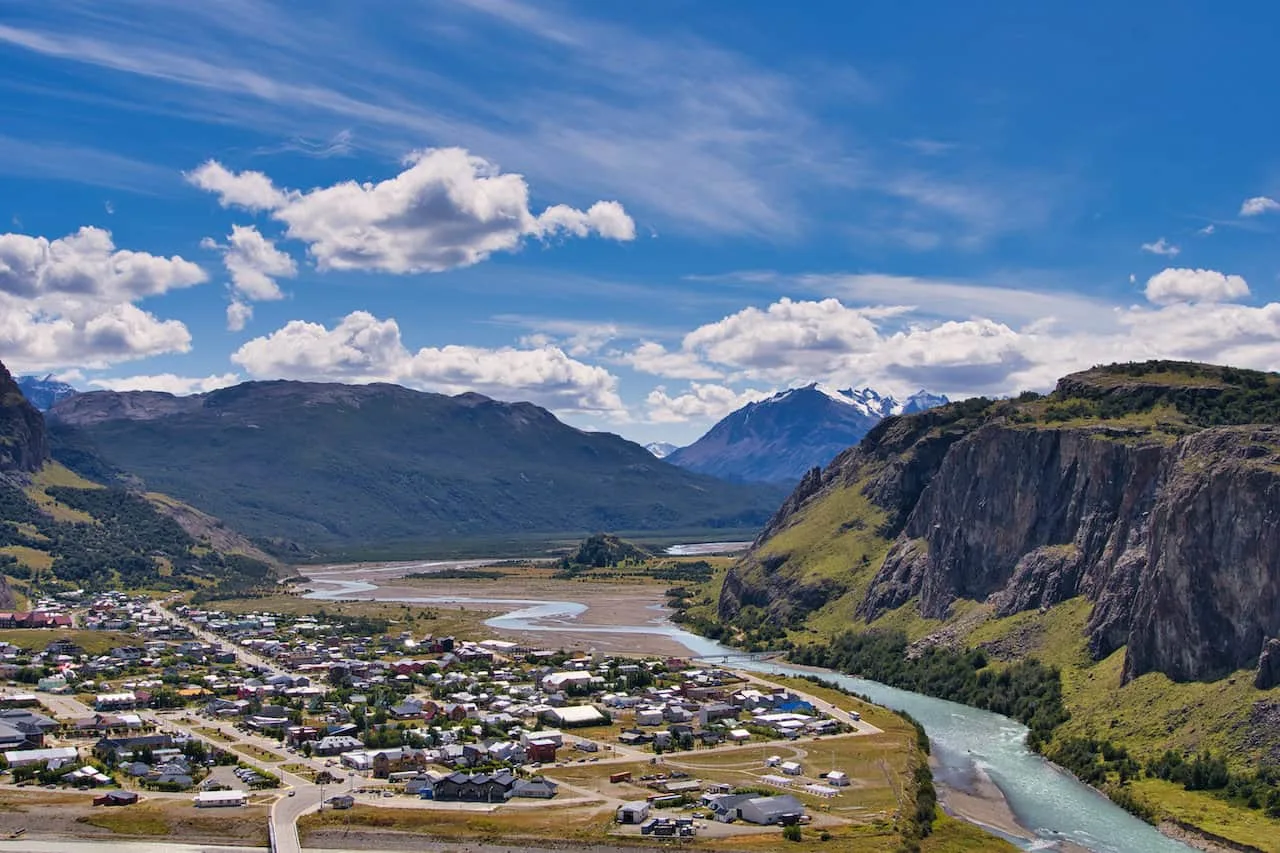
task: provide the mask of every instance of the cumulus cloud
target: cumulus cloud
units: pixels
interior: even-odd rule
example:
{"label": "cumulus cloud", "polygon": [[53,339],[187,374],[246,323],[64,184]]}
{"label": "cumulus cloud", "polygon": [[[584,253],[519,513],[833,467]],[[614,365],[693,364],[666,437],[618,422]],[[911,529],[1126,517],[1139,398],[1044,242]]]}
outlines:
{"label": "cumulus cloud", "polygon": [[217,194],[221,206],[225,208],[235,206],[254,211],[270,211],[282,206],[288,201],[286,193],[276,188],[264,173],[255,171],[232,172],[216,161],[210,160],[185,175],[189,182],[203,190]]}
{"label": "cumulus cloud", "polygon": [[517,252],[528,239],[545,239],[561,235],[583,237],[593,234],[622,242],[635,238],[635,224],[617,201],[599,201],[583,211],[559,203],[536,215],[529,208],[529,189],[523,175],[501,172],[497,166],[458,147],[418,151],[407,159],[404,172],[378,183],[349,181],[307,191],[277,189],[265,175],[255,172],[234,173],[211,160],[187,176],[193,184],[218,194],[220,203],[265,211],[287,226],[287,237],[305,242],[319,270],[367,270],[400,274],[444,271],[479,263],[497,252]]}
{"label": "cumulus cloud", "polygon": [[555,346],[527,349],[462,346],[427,347],[411,353],[403,344],[397,322],[360,311],[347,315],[334,327],[294,320],[270,335],[249,340],[231,358],[254,377],[359,382],[389,381],[417,388],[454,394],[472,390],[506,400],[528,400],[560,411],[604,414],[620,418],[625,411],[617,392],[617,379],[604,368],[577,361]]}
{"label": "cumulus cloud", "polygon": [[230,279],[231,300],[227,309],[227,326],[230,331],[241,331],[252,316],[251,301],[266,301],[282,299],[284,295],[275,278],[292,277],[297,273],[296,261],[288,254],[278,249],[273,241],[263,236],[256,227],[234,225],[225,245],[206,237],[201,243],[202,248],[220,251]]}
{"label": "cumulus cloud", "polygon": [[226,310],[226,323],[228,331],[242,331],[253,315],[253,306],[234,298],[228,304]]}
{"label": "cumulus cloud", "polygon": [[113,378],[99,378],[91,380],[90,384],[96,387],[113,391],[135,391],[144,390],[165,392],[179,396],[183,396],[211,391],[237,384],[240,380],[239,374],[231,373],[201,377],[186,377],[168,373],[151,375],[141,375]]}
{"label": "cumulus cloud", "polygon": [[0,292],[21,299],[48,299],[60,297],[64,303],[99,304],[138,299],[205,282],[208,277],[198,266],[177,256],[166,258],[145,253],[116,249],[109,231],[93,227],[83,227],[73,234],[53,240],[16,233],[0,234]]}
{"label": "cumulus cloud", "polygon": [[659,423],[677,423],[702,420],[718,420],[733,411],[749,403],[767,398],[774,392],[751,389],[740,392],[723,385],[693,382],[685,393],[670,396],[664,386],[659,386],[648,394],[646,400],[648,420]]}
{"label": "cumulus cloud", "polygon": [[765,308],[747,308],[685,334],[681,348],[669,351],[658,344],[646,344],[626,355],[627,364],[670,378],[703,370],[720,374],[719,383],[698,385],[679,395],[660,385],[646,399],[650,420],[673,421],[711,419],[746,402],[744,387],[763,380],[778,387],[817,380],[844,386],[868,384],[890,393],[908,393],[921,387],[959,397],[972,394],[1007,394],[1026,389],[1048,390],[1061,375],[1100,363],[1161,358],[1209,361],[1267,370],[1280,370],[1280,302],[1257,307],[1238,303],[1251,292],[1243,278],[1210,270],[1167,269],[1147,282],[1148,304],[1099,306],[1090,319],[1046,317],[1014,323],[983,317],[940,319],[909,306],[848,307],[837,300],[802,302],[783,299]]}
{"label": "cumulus cloud", "polygon": [[9,366],[20,371],[45,371],[71,366],[87,368],[105,368],[115,363],[164,353],[185,352],[190,349],[191,336],[184,324],[176,320],[163,320],[128,303],[112,306],[88,316],[51,316],[37,309],[0,300],[0,354]]}
{"label": "cumulus cloud", "polygon": [[1240,208],[1239,215],[1245,217],[1251,217],[1273,212],[1280,211],[1280,203],[1270,197],[1262,196],[1257,196],[1245,200]]}
{"label": "cumulus cloud", "polygon": [[882,313],[877,309],[850,308],[833,298],[816,301],[795,301],[785,297],[762,310],[753,306],[688,333],[683,340],[683,351],[697,354],[706,361],[739,367],[750,375],[775,376],[789,374],[808,365],[818,368],[829,363],[832,355],[870,350],[878,343],[879,335],[875,320]]}
{"label": "cumulus cloud", "polygon": [[632,351],[620,355],[620,360],[638,371],[667,378],[701,380],[722,378],[722,372],[704,363],[695,353],[684,351],[670,352],[662,344],[646,340]]}
{"label": "cumulus cloud", "polygon": [[1228,275],[1214,270],[1181,268],[1168,268],[1149,278],[1145,290],[1148,301],[1158,304],[1169,304],[1179,302],[1225,302],[1248,296],[1250,291],[1245,279],[1238,275]]}
{"label": "cumulus cloud", "polygon": [[1145,243],[1141,245],[1141,250],[1148,253],[1163,256],[1173,257],[1178,255],[1182,251],[1178,246],[1168,243],[1164,237],[1161,237],[1157,240],[1150,243]]}
{"label": "cumulus cloud", "polygon": [[65,237],[55,239],[12,233],[0,235],[0,353],[17,369],[44,370],[68,367],[102,367],[115,362],[190,349],[190,333],[180,321],[160,319],[132,303],[204,282],[208,277],[198,266],[178,256],[165,257],[115,248],[110,232],[86,226]]}
{"label": "cumulus cloud", "polygon": [[244,298],[261,301],[282,299],[283,295],[275,281],[275,277],[293,277],[297,271],[296,263],[292,257],[276,248],[274,242],[266,238],[253,226],[234,225],[226,245],[220,245],[207,238],[202,243],[203,247],[220,249],[235,292]]}

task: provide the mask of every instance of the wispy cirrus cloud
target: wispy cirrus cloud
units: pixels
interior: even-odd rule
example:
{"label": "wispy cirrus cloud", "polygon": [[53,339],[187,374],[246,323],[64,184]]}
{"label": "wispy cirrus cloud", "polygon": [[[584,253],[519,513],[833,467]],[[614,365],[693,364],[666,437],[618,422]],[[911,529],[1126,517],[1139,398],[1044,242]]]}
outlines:
{"label": "wispy cirrus cloud", "polygon": [[[390,156],[426,146],[462,145],[558,191],[617,198],[663,228],[790,240],[827,221],[815,200],[835,189],[869,208],[858,231],[866,238],[920,249],[979,244],[990,236],[1039,222],[1044,204],[1032,197],[1014,198],[1005,188],[1028,184],[950,165],[945,176],[928,161],[910,169],[898,165],[903,146],[887,139],[885,157],[848,126],[835,128],[823,116],[833,97],[854,111],[884,97],[878,83],[847,64],[806,60],[791,67],[767,66],[715,43],[713,33],[623,27],[598,8],[590,16],[555,5],[492,0],[433,3],[377,22],[340,6],[321,14],[295,3],[168,4],[154,0],[125,0],[109,6],[70,0],[75,14],[47,15],[35,9],[0,26],[0,42],[87,69],[105,69],[123,76],[144,109],[187,111],[211,121],[247,125],[313,157],[344,153],[353,133]],[[391,43],[384,37],[389,25],[403,36]]]}

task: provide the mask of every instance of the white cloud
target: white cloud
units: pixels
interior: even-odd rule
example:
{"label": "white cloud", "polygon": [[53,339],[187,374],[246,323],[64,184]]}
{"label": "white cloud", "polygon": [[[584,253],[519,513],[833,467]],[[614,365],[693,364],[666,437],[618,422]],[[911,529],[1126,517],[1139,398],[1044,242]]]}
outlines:
{"label": "white cloud", "polygon": [[125,377],[92,379],[89,384],[104,389],[114,391],[128,391],[147,390],[164,392],[180,396],[202,393],[234,385],[241,381],[238,374],[232,373],[202,377],[184,377],[169,373],[152,375],[138,375]]}
{"label": "white cloud", "polygon": [[785,297],[762,310],[753,306],[694,330],[684,337],[682,350],[700,355],[705,361],[737,367],[749,376],[764,376],[784,380],[808,369],[820,369],[836,356],[873,349],[880,338],[874,319],[883,315],[879,310],[850,308],[833,298],[817,301],[795,301]]}
{"label": "white cloud", "polygon": [[1091,322],[1109,307],[1106,303],[1066,290],[1031,289],[1027,286],[1009,287],[977,282],[872,273],[868,274],[816,274],[802,275],[788,280],[810,292],[840,297],[847,303],[869,303],[893,306],[908,306],[913,313],[945,320],[961,316],[987,317],[1015,324],[1051,317],[1064,321]]}
{"label": "white cloud", "polygon": [[1239,216],[1251,217],[1273,212],[1280,211],[1280,203],[1270,197],[1262,196],[1258,196],[1247,199],[1243,202],[1239,212]]}
{"label": "white cloud", "polygon": [[134,305],[137,301],[206,282],[207,276],[198,266],[177,256],[165,257],[115,248],[109,231],[85,226],[75,233],[55,240],[14,233],[0,235],[0,355],[19,369],[40,370],[74,367],[102,367],[116,362],[168,352],[183,352],[190,348],[190,333],[180,321],[160,319]]}
{"label": "white cloud", "polygon": [[1250,291],[1245,279],[1238,275],[1226,275],[1215,270],[1178,268],[1168,268],[1149,278],[1145,290],[1146,299],[1157,304],[1168,304],[1178,302],[1219,302],[1235,300],[1249,295]]}
{"label": "white cloud", "polygon": [[578,237],[586,237],[594,232],[605,238],[622,241],[635,240],[635,226],[633,220],[626,213],[621,204],[615,201],[599,201],[584,212],[562,204],[551,206],[538,217],[538,223],[545,233],[565,232]]}
{"label": "white cloud", "polygon": [[184,352],[190,350],[191,336],[184,324],[176,320],[162,320],[128,303],[101,309],[98,313],[73,319],[67,316],[51,316],[40,311],[0,300],[0,358],[17,371],[44,371],[69,367],[104,368],[116,363],[165,353]]}
{"label": "white cloud", "polygon": [[1168,243],[1164,237],[1161,237],[1154,242],[1141,244],[1141,250],[1145,252],[1157,255],[1173,257],[1178,255],[1182,251],[1178,246]]}
{"label": "white cloud", "polygon": [[685,393],[674,396],[669,395],[664,386],[659,386],[648,394],[646,400],[648,420],[657,423],[677,423],[691,421],[714,421],[749,403],[767,398],[774,392],[750,389],[740,392],[722,385],[693,382]]}
{"label": "white cloud", "polygon": [[722,372],[702,362],[695,353],[684,351],[670,352],[662,344],[646,340],[629,353],[620,354],[619,360],[637,370],[646,373],[669,378],[699,380],[723,378]]}
{"label": "white cloud", "polygon": [[217,194],[221,207],[237,206],[253,211],[267,211],[277,209],[286,203],[287,197],[284,192],[276,188],[265,174],[255,171],[231,172],[217,161],[209,160],[185,175],[188,181],[203,190]]}
{"label": "white cloud", "polygon": [[293,277],[297,271],[296,263],[290,255],[276,248],[274,242],[266,238],[253,226],[233,225],[227,244],[220,244],[207,237],[200,243],[203,248],[222,251],[224,265],[230,275],[233,302],[280,300],[283,296],[275,277]]}
{"label": "white cloud", "polygon": [[247,341],[231,358],[255,377],[358,382],[386,381],[451,394],[474,391],[505,400],[528,400],[559,411],[595,413],[620,418],[626,413],[617,392],[617,379],[605,369],[575,360],[553,345],[531,349],[471,347],[453,345],[410,352],[402,343],[399,326],[394,319],[381,320],[364,311],[347,315],[332,329],[316,323],[292,321],[272,334]]}
{"label": "white cloud", "polygon": [[1209,236],[1215,233],[1216,229],[1215,224],[1211,223],[1197,230],[1197,234],[1204,236]]}
{"label": "white cloud", "polygon": [[142,252],[116,250],[109,231],[87,226],[70,235],[53,240],[16,233],[0,234],[0,292],[19,299],[38,300],[57,300],[62,304],[100,305],[106,303],[134,300],[205,282],[208,277],[198,266],[177,256],[166,258]]}
{"label": "white cloud", "polygon": [[416,151],[398,176],[376,183],[344,182],[307,191],[280,191],[260,172],[233,173],[211,160],[190,176],[197,185],[218,193],[222,203],[270,211],[271,216],[287,225],[287,237],[305,242],[319,270],[368,270],[400,274],[442,271],[473,265],[498,252],[517,252],[528,239],[542,239],[562,234],[581,237],[594,233],[609,240],[634,240],[635,224],[616,201],[598,201],[585,211],[558,204],[535,216],[529,208],[529,188],[521,174],[501,172],[497,166],[458,147]]}
{"label": "white cloud", "polygon": [[228,331],[242,331],[253,315],[253,306],[234,298],[228,304],[226,310],[226,323]]}

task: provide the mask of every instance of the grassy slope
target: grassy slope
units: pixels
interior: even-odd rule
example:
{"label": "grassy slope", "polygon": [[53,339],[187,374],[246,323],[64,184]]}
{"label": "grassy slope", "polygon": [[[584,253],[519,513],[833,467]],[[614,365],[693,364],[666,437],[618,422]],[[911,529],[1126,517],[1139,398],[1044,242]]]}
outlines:
{"label": "grassy slope", "polygon": [[[1259,758],[1261,749],[1246,749],[1241,743],[1252,705],[1259,700],[1280,701],[1280,688],[1260,692],[1252,686],[1252,673],[1241,672],[1219,682],[1178,684],[1155,672],[1120,686],[1124,649],[1097,663],[1088,658],[1084,629],[1093,605],[1080,597],[1041,613],[1032,610],[1001,619],[991,619],[986,605],[958,600],[948,621],[921,618],[913,601],[882,616],[866,628],[900,629],[916,641],[949,626],[956,639],[968,645],[984,644],[1016,654],[1030,654],[1062,669],[1064,696],[1073,718],[1059,730],[1059,737],[1088,736],[1126,744],[1141,760],[1168,749],[1191,752],[1208,748],[1227,756],[1240,769]],[[810,615],[801,627],[790,632],[793,641],[809,640],[865,625],[854,613],[889,544],[873,533],[884,516],[866,501],[857,485],[836,490],[824,500],[805,507],[790,526],[764,545],[761,555],[788,554],[787,571],[799,570],[807,577],[842,576],[851,585],[848,592]],[[1276,823],[1253,811],[1232,807],[1210,794],[1186,792],[1177,786],[1144,782],[1135,790],[1163,814],[1246,843],[1256,843],[1251,827],[1259,822],[1275,829]],[[724,573],[718,571],[712,581],[696,590],[694,598],[711,602],[690,609],[713,617]],[[854,530],[845,527],[850,518],[862,518],[866,524]],[[870,556],[871,566],[861,567],[862,555]]]}

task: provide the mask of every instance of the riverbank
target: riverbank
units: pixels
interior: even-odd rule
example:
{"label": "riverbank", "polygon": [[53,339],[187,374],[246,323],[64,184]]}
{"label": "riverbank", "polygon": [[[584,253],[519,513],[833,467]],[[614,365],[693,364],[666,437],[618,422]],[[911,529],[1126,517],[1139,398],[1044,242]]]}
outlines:
{"label": "riverbank", "polygon": [[[907,711],[927,728],[937,755],[959,774],[971,773],[975,766],[987,767],[992,786],[976,794],[962,785],[942,783],[969,795],[948,800],[944,789],[943,804],[977,824],[1020,831],[1005,833],[1026,848],[1095,853],[1186,853],[1192,848],[1164,836],[1026,748],[1026,727],[1001,715],[856,678],[829,670],[808,670],[848,691],[868,696],[878,704]],[[660,596],[635,607],[646,591],[661,593],[662,584],[599,584],[628,602],[627,608],[602,608],[591,615],[591,582],[561,581],[558,586],[527,586],[514,591],[509,583],[477,582],[464,592],[456,580],[449,581],[447,595],[433,595],[416,581],[397,580],[384,568],[362,585],[356,584],[325,597],[359,597],[440,606],[444,599],[465,607],[501,608],[505,613],[486,622],[501,634],[525,636],[546,645],[555,635],[602,649],[606,636],[633,651],[659,637],[665,654],[736,657],[742,653],[671,625]],[[805,669],[763,661],[739,660],[735,667],[768,674],[802,674]],[[522,598],[507,597],[517,590]]]}
{"label": "riverbank", "polygon": [[552,633],[555,645],[568,651],[597,651],[614,654],[685,656],[690,652],[686,645],[660,629],[668,621],[664,593],[670,582],[613,582],[569,580],[514,574],[496,582],[490,579],[430,578],[433,569],[474,567],[484,561],[441,563],[380,564],[372,566],[332,566],[311,574],[301,586],[308,598],[353,601],[390,601],[428,606],[437,610],[489,610],[488,630],[499,639],[534,645],[547,644]]}

